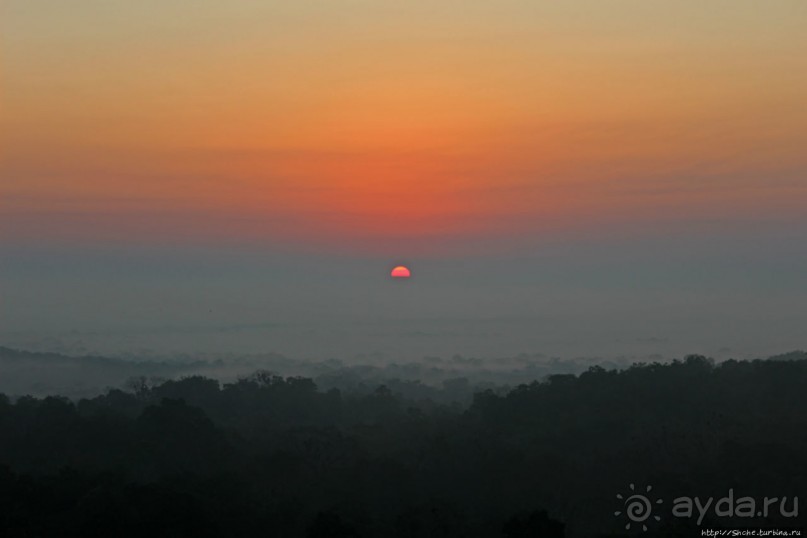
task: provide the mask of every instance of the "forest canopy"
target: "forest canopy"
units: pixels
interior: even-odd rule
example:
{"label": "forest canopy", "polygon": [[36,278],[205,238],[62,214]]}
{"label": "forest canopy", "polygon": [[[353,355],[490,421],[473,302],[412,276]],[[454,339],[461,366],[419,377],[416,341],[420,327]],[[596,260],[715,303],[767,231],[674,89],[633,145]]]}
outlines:
{"label": "forest canopy", "polygon": [[[652,484],[657,495],[723,495],[730,488],[742,495],[799,496],[807,480],[807,361],[796,354],[768,360],[721,362],[695,355],[666,364],[637,364],[621,371],[594,366],[580,374],[557,374],[512,388],[472,389],[460,378],[430,391],[408,391],[405,383],[379,385],[370,390],[322,389],[310,378],[259,371],[228,384],[200,375],[156,382],[144,377],[131,378],[124,389],[112,389],[96,397],[71,400],[62,396],[0,398],[0,536],[172,536],[427,537],[616,536],[626,532],[614,497],[630,484]],[[694,519],[666,518],[654,523],[646,535],[676,535],[700,528]],[[803,516],[784,520],[773,515],[742,522],[765,527],[803,525]],[[700,526],[728,523],[709,513]]]}

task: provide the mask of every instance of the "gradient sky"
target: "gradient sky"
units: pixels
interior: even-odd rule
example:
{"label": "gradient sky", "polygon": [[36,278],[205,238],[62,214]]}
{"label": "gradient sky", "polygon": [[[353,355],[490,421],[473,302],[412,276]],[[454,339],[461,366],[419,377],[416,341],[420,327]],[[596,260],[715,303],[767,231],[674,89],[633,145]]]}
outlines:
{"label": "gradient sky", "polygon": [[[807,344],[798,329],[807,325],[807,254],[807,3],[801,1],[456,1],[76,0],[5,0],[0,8],[2,168],[0,219],[3,341],[36,347],[70,333],[94,349],[88,334],[163,330],[163,336],[133,337],[98,349],[115,352],[131,346],[195,350],[213,345],[173,334],[168,347],[165,327],[290,327],[285,333],[233,337],[217,345],[312,355],[406,348],[402,334],[441,333],[439,346],[421,338],[408,354],[539,352],[564,335],[568,353],[627,353],[627,343],[679,341],[675,351],[712,351],[733,345],[760,352]],[[406,291],[384,280],[391,265],[410,262],[416,274]],[[345,323],[342,340],[304,337],[314,321],[321,331]],[[391,320],[375,341],[361,323]],[[481,343],[474,334],[499,334]],[[403,319],[417,326],[399,330]]]}

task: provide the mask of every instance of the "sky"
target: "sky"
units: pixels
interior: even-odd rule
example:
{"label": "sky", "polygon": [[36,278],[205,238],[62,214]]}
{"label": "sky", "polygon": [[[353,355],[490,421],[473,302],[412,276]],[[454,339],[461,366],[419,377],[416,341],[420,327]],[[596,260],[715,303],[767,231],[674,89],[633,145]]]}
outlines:
{"label": "sky", "polygon": [[[805,348],[807,282],[807,4],[800,0],[630,1],[518,1],[211,0],[111,1],[4,0],[0,13],[0,344],[56,351],[119,353],[278,352],[301,357],[346,357],[376,353],[403,359],[434,355],[504,356],[520,353],[602,356],[699,353],[746,356]],[[389,280],[389,270],[400,262],[410,265],[414,277],[405,283]]]}

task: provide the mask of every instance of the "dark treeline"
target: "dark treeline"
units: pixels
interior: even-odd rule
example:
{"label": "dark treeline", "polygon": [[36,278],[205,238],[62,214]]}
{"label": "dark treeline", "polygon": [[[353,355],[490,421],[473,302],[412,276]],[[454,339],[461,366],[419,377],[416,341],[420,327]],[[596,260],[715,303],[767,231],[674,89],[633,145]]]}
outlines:
{"label": "dark treeline", "polygon": [[[635,533],[614,513],[624,507],[616,497],[632,484],[654,486],[653,494],[668,501],[681,495],[720,497],[732,488],[738,496],[797,496],[807,494],[807,360],[726,361],[717,365],[704,357],[694,356],[667,364],[636,365],[621,371],[593,367],[579,375],[556,375],[506,391],[481,390],[463,405],[469,387],[460,380],[442,387],[451,397],[411,396],[383,384],[371,391],[320,390],[310,378],[277,376],[263,371],[229,384],[198,376],[150,384],[145,378],[133,379],[125,389],[78,401],[55,397],[0,397],[0,537],[69,536],[490,537],[618,536]],[[802,517],[786,518],[777,513],[741,520],[706,514],[699,527],[696,518],[673,518],[667,509],[660,521],[648,520],[646,536],[700,536],[700,528],[731,526],[791,527],[805,524]]]}

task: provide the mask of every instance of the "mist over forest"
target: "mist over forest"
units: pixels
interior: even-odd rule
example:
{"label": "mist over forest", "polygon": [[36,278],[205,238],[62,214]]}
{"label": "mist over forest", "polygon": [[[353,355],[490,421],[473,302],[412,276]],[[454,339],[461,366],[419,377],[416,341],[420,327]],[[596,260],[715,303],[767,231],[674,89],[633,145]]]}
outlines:
{"label": "mist over forest", "polygon": [[72,398],[96,396],[109,388],[121,388],[133,378],[144,378],[157,382],[199,375],[225,382],[232,382],[261,370],[284,376],[303,376],[313,379],[319,387],[359,390],[373,390],[380,384],[399,384],[409,391],[434,390],[458,380],[468,384],[468,390],[492,387],[506,387],[541,379],[548,375],[580,373],[595,364],[611,368],[620,368],[629,364],[626,359],[619,361],[604,361],[600,359],[581,359],[565,360],[547,357],[540,354],[490,359],[456,356],[447,358],[426,357],[416,362],[392,362],[380,356],[359,356],[350,361],[331,359],[321,361],[293,359],[277,354],[234,356],[195,356],[183,355],[161,359],[137,357],[72,356],[56,353],[30,352],[0,347],[0,390],[6,394],[44,396],[56,394]]}
{"label": "mist over forest", "polygon": [[[0,407],[0,536],[175,536],[244,537],[260,535],[307,538],[442,537],[562,538],[635,536],[639,529],[645,537],[698,535],[707,528],[801,529],[806,519],[798,504],[807,478],[807,352],[797,351],[755,361],[715,360],[695,355],[663,363],[604,366],[581,361],[537,363],[536,357],[517,357],[496,364],[457,357],[406,365],[348,366],[326,362],[306,364],[295,374],[249,369],[262,364],[280,371],[294,363],[280,357],[251,358],[235,365],[223,361],[139,362],[97,357],[68,357],[1,348]],[[49,395],[8,394],[8,388],[32,382],[27,376],[62,367],[103,380],[126,377],[118,386],[91,393],[91,386],[74,387],[71,398],[54,388]],[[653,519],[622,499],[638,492],[667,502],[653,507]],[[682,514],[680,498],[724,499],[720,504]]]}
{"label": "mist over forest", "polygon": [[[38,396],[59,395],[74,399],[92,397],[112,388],[123,388],[134,379],[146,379],[154,383],[194,376],[204,376],[225,383],[233,382],[260,370],[283,376],[300,376],[310,378],[321,388],[360,391],[370,391],[382,384],[398,388],[406,396],[438,394],[443,386],[460,383],[467,387],[466,398],[474,391],[495,388],[503,390],[558,374],[579,374],[594,366],[610,369],[623,369],[637,363],[663,363],[671,361],[658,356],[641,358],[627,357],[613,359],[593,358],[564,359],[537,354],[495,358],[453,357],[427,357],[415,362],[394,362],[380,355],[358,356],[349,361],[335,359],[319,360],[300,360],[273,353],[257,355],[178,355],[171,358],[133,355],[112,357],[75,355],[25,351],[0,346],[0,392],[14,396]],[[774,356],[773,360],[805,358],[804,352],[795,351]]]}

